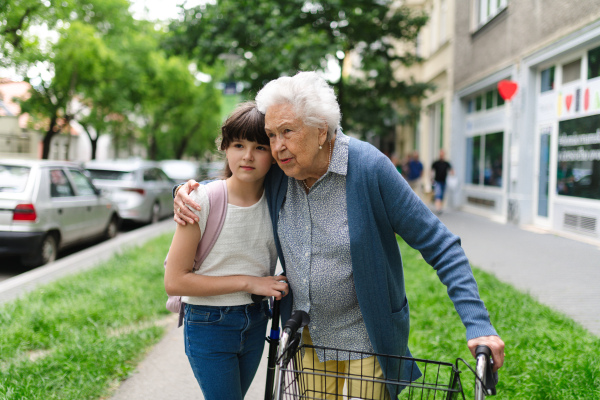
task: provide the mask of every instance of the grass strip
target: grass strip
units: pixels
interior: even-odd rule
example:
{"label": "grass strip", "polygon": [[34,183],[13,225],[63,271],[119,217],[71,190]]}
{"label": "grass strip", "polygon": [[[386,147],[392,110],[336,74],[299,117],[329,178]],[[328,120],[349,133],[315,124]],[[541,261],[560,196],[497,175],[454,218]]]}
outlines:
{"label": "grass strip", "polygon": [[[489,311],[492,323],[506,344],[506,360],[500,374],[497,399],[600,399],[600,338],[593,335],[569,318],[539,303],[529,296],[500,281],[490,274],[474,268],[474,272],[481,296]],[[466,346],[465,330],[443,286],[431,268],[422,258],[418,252],[399,240],[404,263],[407,294],[410,303],[411,321],[411,333],[409,346],[414,357],[450,362],[459,357],[467,361],[474,367],[474,360]],[[472,398],[473,375],[464,365],[458,364],[467,399]]]}
{"label": "grass strip", "polygon": [[173,237],[169,234],[151,240],[142,247],[131,249],[93,269],[64,278],[35,290],[16,300],[0,306],[0,398],[5,399],[97,399],[107,394],[111,385],[126,377],[149,348],[163,336],[165,329],[153,323],[169,314],[165,307],[166,295],[164,291],[162,262]]}

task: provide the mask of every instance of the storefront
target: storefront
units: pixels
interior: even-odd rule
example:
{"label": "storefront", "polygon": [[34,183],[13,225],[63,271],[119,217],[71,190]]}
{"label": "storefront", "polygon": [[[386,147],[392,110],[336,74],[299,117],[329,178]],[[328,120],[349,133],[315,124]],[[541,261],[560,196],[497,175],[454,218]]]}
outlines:
{"label": "storefront", "polygon": [[535,109],[536,155],[537,164],[535,171],[537,178],[537,185],[534,195],[534,211],[533,220],[536,225],[600,240],[598,225],[600,218],[600,36],[578,46],[575,40],[569,50],[554,56],[547,62],[541,63],[531,69],[536,78]]}

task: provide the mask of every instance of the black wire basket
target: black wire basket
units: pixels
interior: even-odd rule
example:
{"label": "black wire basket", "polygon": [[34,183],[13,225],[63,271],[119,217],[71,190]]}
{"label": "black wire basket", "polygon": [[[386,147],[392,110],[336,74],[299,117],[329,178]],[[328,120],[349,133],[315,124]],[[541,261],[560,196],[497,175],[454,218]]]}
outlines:
{"label": "black wire basket", "polygon": [[[281,368],[282,380],[282,399],[345,399],[349,400],[358,399],[378,400],[390,399],[386,385],[400,392],[398,399],[408,399],[447,400],[465,398],[460,379],[460,372],[455,364],[443,362],[373,353],[356,352],[304,344],[298,347],[292,345],[282,356],[284,367]],[[374,378],[373,366],[356,368],[351,372],[347,370],[327,369],[327,363],[322,367],[307,364],[303,360],[304,351],[313,349],[326,359],[340,361],[362,359],[376,355],[383,369],[401,371],[403,363],[409,360],[414,361],[423,375],[415,380],[403,380],[399,377]]]}

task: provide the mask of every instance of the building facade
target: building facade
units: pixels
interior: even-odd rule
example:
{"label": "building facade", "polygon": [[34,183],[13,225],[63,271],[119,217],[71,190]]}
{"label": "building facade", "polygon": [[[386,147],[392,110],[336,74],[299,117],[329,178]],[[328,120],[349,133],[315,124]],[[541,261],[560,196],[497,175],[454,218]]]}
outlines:
{"label": "building facade", "polygon": [[[454,168],[461,183],[460,203],[465,210],[482,214],[504,221],[535,226],[564,234],[600,242],[600,88],[600,0],[585,0],[574,3],[555,0],[472,0],[456,2],[451,145]],[[507,101],[499,94],[498,84],[506,79],[517,88],[516,95]]]}

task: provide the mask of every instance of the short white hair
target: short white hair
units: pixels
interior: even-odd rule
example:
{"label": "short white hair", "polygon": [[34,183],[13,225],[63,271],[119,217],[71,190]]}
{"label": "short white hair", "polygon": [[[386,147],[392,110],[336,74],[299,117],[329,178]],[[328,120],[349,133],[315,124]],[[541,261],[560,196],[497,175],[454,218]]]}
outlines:
{"label": "short white hair", "polygon": [[321,128],[325,122],[328,129],[327,140],[331,139],[339,127],[341,118],[341,112],[333,88],[320,76],[315,72],[300,72],[292,77],[281,77],[266,84],[257,94],[255,98],[258,110],[264,114],[272,105],[290,104],[297,116],[307,125]]}

